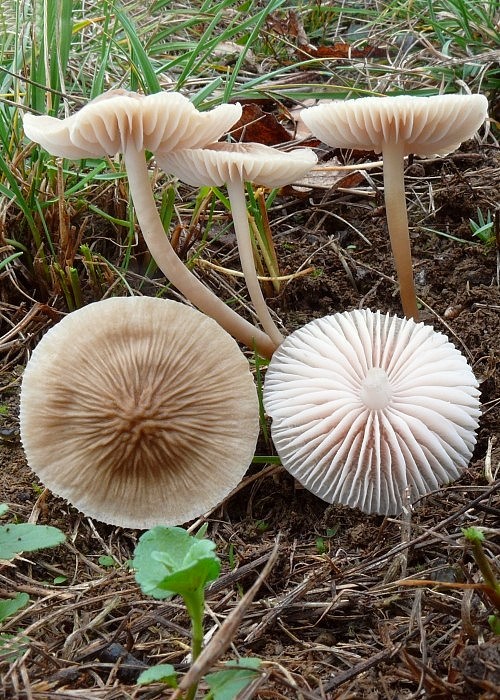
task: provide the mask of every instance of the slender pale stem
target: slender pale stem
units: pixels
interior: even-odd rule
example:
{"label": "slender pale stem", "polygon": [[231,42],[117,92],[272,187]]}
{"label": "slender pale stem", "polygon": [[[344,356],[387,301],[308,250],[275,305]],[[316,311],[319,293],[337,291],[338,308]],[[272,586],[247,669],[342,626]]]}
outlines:
{"label": "slender pale stem", "polygon": [[244,319],[220,299],[197,278],[190,271],[177,256],[163,228],[156,206],[150,184],[144,152],[136,149],[131,144],[124,153],[124,159],[131,195],[140,227],[145,241],[155,261],[171,283],[199,309],[214,319],[235,338],[252,349],[256,349],[262,356],[270,358],[278,344],[275,340],[271,340],[268,335]]}
{"label": "slender pale stem", "polygon": [[226,183],[228,192],[242,269],[248,291],[258,317],[265,332],[277,346],[283,341],[283,337],[272,319],[261,289],[254,262],[250,230],[245,198],[244,185],[241,179]]}
{"label": "slender pale stem", "polygon": [[400,295],[404,314],[408,318],[412,318],[417,321],[419,316],[416,300],[409,233],[404,184],[404,153],[402,144],[389,144],[384,145],[383,155],[384,194],[388,227],[393,255],[400,288]]}

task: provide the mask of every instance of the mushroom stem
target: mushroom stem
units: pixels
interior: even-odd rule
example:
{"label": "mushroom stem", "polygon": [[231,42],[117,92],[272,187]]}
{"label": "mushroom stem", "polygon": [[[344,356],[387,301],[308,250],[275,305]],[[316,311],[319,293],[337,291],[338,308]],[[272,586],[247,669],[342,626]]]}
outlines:
{"label": "mushroom stem", "polygon": [[132,144],[124,150],[124,160],[132,199],[144,239],[155,261],[171,283],[199,309],[214,319],[235,338],[252,349],[256,349],[262,356],[270,359],[278,344],[270,339],[268,335],[244,319],[220,299],[191,273],[178,257],[171,245],[159,217],[150,184],[144,151],[136,149]]}
{"label": "mushroom stem", "polygon": [[234,225],[241,264],[247,288],[256,312],[264,330],[277,348],[283,341],[283,337],[271,317],[269,310],[262,293],[254,263],[252,245],[245,198],[244,185],[242,180],[235,180],[226,182]]}
{"label": "mushroom stem", "polygon": [[404,183],[404,143],[388,143],[383,145],[383,162],[384,192],[387,222],[400,290],[400,296],[404,314],[408,318],[418,321],[419,315],[416,300],[407,214]]}

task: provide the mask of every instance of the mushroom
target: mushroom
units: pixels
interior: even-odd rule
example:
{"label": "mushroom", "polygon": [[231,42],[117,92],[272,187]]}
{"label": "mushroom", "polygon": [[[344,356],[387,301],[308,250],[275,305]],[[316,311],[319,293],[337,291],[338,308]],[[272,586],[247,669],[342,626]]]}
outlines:
{"label": "mushroom", "polygon": [[419,97],[404,95],[392,97],[368,97],[354,100],[329,102],[302,110],[301,118],[314,135],[330,146],[371,150],[382,154],[383,160],[384,193],[389,234],[399,283],[403,311],[406,316],[419,320],[414,285],[404,186],[404,156],[410,153],[423,156],[448,154],[458,148],[461,143],[472,136],[486,119],[488,102],[484,95],[471,95],[440,95],[428,97]]}
{"label": "mushroom", "polygon": [[138,221],[148,248],[166,277],[197,307],[215,319],[236,338],[251,348],[256,348],[263,356],[270,357],[276,346],[267,335],[245,320],[207,288],[186,267],[175,253],[164,230],[157,211],[149,180],[145,153],[146,149],[153,152],[160,149],[163,153],[171,149],[202,146],[217,140],[241,115],[241,105],[222,105],[202,114],[182,94],[165,92],[146,96],[121,90],[112,90],[92,101],[71,117],[61,120],[48,116],[25,115],[23,123],[26,135],[54,155],[72,159],[109,156],[122,152]]}
{"label": "mushroom", "polygon": [[411,502],[459,477],[471,458],[480,413],[478,384],[466,360],[445,335],[422,323],[368,310],[354,310],[314,320],[288,336],[274,355],[267,371],[263,392],[264,408],[272,420],[271,435],[284,467],[305,487],[325,501],[356,507],[367,513],[394,515],[403,509],[403,494],[409,486]]}
{"label": "mushroom", "polygon": [[292,182],[301,177],[317,163],[317,157],[311,149],[299,149],[289,152],[283,152],[265,145],[253,143],[215,143],[200,149],[181,149],[164,154],[160,152],[156,152],[156,160],[161,167],[192,186],[207,186],[218,187],[225,184],[228,192],[241,263],[248,291],[258,317],[265,332],[277,346],[282,342],[283,337],[271,317],[260,287],[254,263],[245,198],[244,181],[251,181],[270,188],[278,187]]}
{"label": "mushroom", "polygon": [[72,312],[44,335],[27,364],[22,381],[20,411],[21,437],[29,465],[45,485],[91,517],[118,526],[141,528],[185,523],[214,507],[237,485],[252,460],[259,430],[258,398],[248,363],[234,340],[216,322],[195,309],[178,302],[148,297],[108,298]]}

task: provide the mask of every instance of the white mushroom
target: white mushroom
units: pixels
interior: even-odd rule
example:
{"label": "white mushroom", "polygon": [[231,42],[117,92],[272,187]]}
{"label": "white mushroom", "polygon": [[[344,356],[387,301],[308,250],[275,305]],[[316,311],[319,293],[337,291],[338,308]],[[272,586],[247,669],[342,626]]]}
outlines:
{"label": "white mushroom", "polygon": [[252,349],[256,347],[262,355],[270,357],[275,347],[267,335],[245,320],[207,288],[186,267],[175,253],[163,228],[151,190],[144,150],[167,152],[174,149],[207,145],[219,139],[241,115],[241,105],[222,105],[208,112],[199,112],[182,94],[166,92],[145,96],[119,90],[106,93],[88,104],[73,116],[61,120],[48,116],[25,115],[23,122],[26,135],[54,155],[74,159],[112,155],[122,152],[136,214],[146,243],[157,263],[168,279],[197,307],[214,318],[231,334]]}
{"label": "white mushroom", "polygon": [[305,487],[324,500],[359,508],[367,513],[398,514],[403,508],[403,492],[409,487],[412,501],[459,477],[471,458],[480,413],[478,384],[465,358],[444,335],[421,323],[368,310],[356,310],[316,319],[288,336],[272,358],[265,380],[263,396],[265,409],[272,420],[272,437],[284,467]]}
{"label": "white mushroom", "polygon": [[191,307],[172,301],[145,297],[113,298],[88,305],[72,313],[47,332],[34,351],[23,376],[20,413],[21,437],[30,467],[47,487],[69,501],[86,514],[104,522],[127,527],[148,528],[160,524],[179,525],[217,506],[240,481],[252,459],[259,431],[259,413],[256,389],[247,362],[234,340],[213,320]]}
{"label": "white mushroom", "polygon": [[409,154],[424,155],[445,155],[457,149],[462,142],[472,137],[486,118],[488,103],[485,95],[471,95],[441,95],[426,97],[404,95],[392,97],[372,97],[343,101],[333,101],[302,110],[301,117],[313,134],[329,145],[335,147],[372,150],[383,155],[384,193],[389,234],[399,283],[403,311],[406,316],[419,320],[414,285],[404,185],[404,156]]}
{"label": "white mushroom", "polygon": [[284,152],[261,144],[251,143],[216,143],[201,149],[181,149],[164,154],[156,153],[156,160],[163,169],[174,174],[185,182],[194,186],[207,186],[219,187],[223,185],[227,187],[242,268],[249,294],[264,330],[277,347],[282,342],[283,337],[271,317],[260,287],[254,263],[245,197],[244,182],[248,181],[271,188],[278,187],[291,183],[300,178],[316,164],[317,158],[311,149],[296,149],[290,152]]}

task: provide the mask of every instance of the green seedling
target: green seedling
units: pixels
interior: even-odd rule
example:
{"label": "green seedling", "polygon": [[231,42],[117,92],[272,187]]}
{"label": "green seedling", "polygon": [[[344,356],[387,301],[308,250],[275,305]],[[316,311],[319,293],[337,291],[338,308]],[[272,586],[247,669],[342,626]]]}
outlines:
{"label": "green seedling", "polygon": [[316,537],[315,544],[317,552],[321,555],[327,553],[328,549],[326,544],[324,538],[320,537]]}
{"label": "green seedling", "polygon": [[492,242],[494,235],[494,224],[490,209],[487,212],[485,217],[482,212],[478,207],[477,212],[477,220],[469,219],[469,223],[471,231],[474,237],[478,238],[482,243],[489,244]]}
{"label": "green seedling", "polygon": [[116,561],[113,557],[107,555],[103,555],[99,557],[98,561],[99,565],[100,565],[105,568],[116,568],[118,565]]}
{"label": "green seedling", "polygon": [[242,658],[237,661],[228,661],[223,670],[214,672],[206,675],[205,680],[209,688],[209,693],[205,696],[205,700],[234,700],[240,692],[256,679],[261,663],[260,659],[251,657],[249,658]]}
{"label": "green seedling", "polygon": [[[54,547],[62,543],[65,539],[64,533],[57,528],[26,523],[0,525],[0,560],[9,561],[13,560],[15,556],[23,552],[30,552],[46,548]],[[0,624],[5,620],[27,605],[29,601],[29,596],[21,591],[14,598],[0,599]],[[15,635],[0,632],[0,652],[2,656],[10,661],[14,660],[25,650],[25,644],[20,642],[11,647],[10,642]],[[9,507],[5,504],[0,504],[0,518],[7,513]],[[8,652],[3,648],[10,647]]]}
{"label": "green seedling", "polygon": [[492,630],[496,635],[500,634],[500,583],[497,578],[483,546],[485,539],[484,533],[479,529],[475,527],[462,529],[466,544],[471,547],[473,556],[476,563],[482,574],[484,581],[483,592],[495,607],[498,614],[493,614],[488,617],[488,622]]}
{"label": "green seedling", "polygon": [[489,626],[495,634],[500,634],[500,585],[492,566],[483,546],[485,540],[484,533],[479,528],[471,527],[462,529],[466,545],[470,547],[475,561],[483,577],[483,582],[476,583],[448,582],[442,581],[438,582],[426,579],[406,579],[398,581],[396,585],[411,586],[427,586],[447,589],[474,590],[482,592],[494,606],[497,612],[488,617]]}
{"label": "green seedling", "polygon": [[329,540],[336,534],[338,530],[338,526],[331,528],[326,528],[326,536],[320,536],[316,537],[315,542],[316,549],[319,555],[326,554],[329,550]]}
{"label": "green seedling", "polygon": [[[158,526],[144,533],[139,540],[132,563],[137,581],[144,593],[160,600],[169,598],[177,594],[182,597],[191,620],[191,647],[192,663],[200,654],[203,642],[203,625],[205,590],[207,584],[219,577],[221,563],[215,552],[215,543],[202,537],[206,531],[202,529],[194,537],[180,527],[170,527]],[[235,696],[234,691],[235,685],[240,689],[255,679],[258,659],[240,659],[239,665],[229,665],[227,669],[204,677],[211,690],[209,697],[215,700],[232,700]],[[177,686],[175,670],[170,664],[163,664],[147,670],[139,676],[138,683],[143,684],[160,681],[173,688]],[[198,685],[192,685],[188,691],[185,699],[192,700],[195,696]]]}
{"label": "green seedling", "polygon": [[138,678],[137,683],[139,685],[146,685],[159,682],[164,684],[172,688],[177,688],[176,672],[174,667],[170,664],[159,664],[142,672]]}
{"label": "green seedling", "polygon": [[0,600],[0,622],[2,622],[9,617],[13,615],[19,610],[26,606],[29,601],[29,596],[25,593],[19,593],[15,598],[11,599],[4,599]]}
{"label": "green seedling", "polygon": [[255,524],[256,528],[259,533],[264,533],[268,530],[270,526],[268,522],[262,519],[258,519]]}
{"label": "green seedling", "polygon": [[[5,560],[9,561],[22,552],[30,552],[45,548],[54,547],[62,543],[65,539],[64,533],[57,528],[51,526],[47,526],[24,523],[19,524],[8,524],[0,526],[0,560]],[[0,517],[4,515],[8,510],[7,504],[0,504]]]}
{"label": "green seedling", "polygon": [[207,584],[217,578],[220,572],[220,561],[215,552],[215,544],[209,540],[189,535],[183,528],[158,526],[142,535],[136,548],[133,561],[136,579],[144,593],[158,599],[167,599],[178,593],[183,599],[191,619],[192,629],[192,657],[194,661],[200,653],[203,639],[204,591]]}

